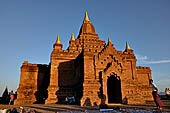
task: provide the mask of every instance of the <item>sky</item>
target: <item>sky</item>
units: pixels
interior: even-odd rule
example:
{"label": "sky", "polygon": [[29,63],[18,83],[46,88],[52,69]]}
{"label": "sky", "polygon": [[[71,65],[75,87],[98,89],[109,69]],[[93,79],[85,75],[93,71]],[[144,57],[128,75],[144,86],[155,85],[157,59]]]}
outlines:
{"label": "sky", "polygon": [[60,40],[63,45],[63,49],[67,49],[72,32],[77,37],[85,15],[85,11],[87,11],[89,18],[101,40],[107,41],[109,37],[117,50],[125,51],[125,42],[127,41],[137,57],[137,65],[150,67],[152,71],[152,77],[155,83],[158,87],[160,91],[164,91],[166,87],[170,87],[170,38],[170,0],[0,0],[0,63],[1,61],[0,70],[0,97],[7,84],[9,91],[11,90],[16,91],[19,85],[20,75],[20,68],[23,62],[26,61],[36,64],[49,64],[50,60],[50,55],[58,35],[60,36]]}

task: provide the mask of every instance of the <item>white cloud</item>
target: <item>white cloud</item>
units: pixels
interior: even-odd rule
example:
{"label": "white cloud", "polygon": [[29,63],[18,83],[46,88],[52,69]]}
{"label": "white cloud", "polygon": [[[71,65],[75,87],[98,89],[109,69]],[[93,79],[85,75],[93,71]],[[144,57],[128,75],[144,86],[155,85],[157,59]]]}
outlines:
{"label": "white cloud", "polygon": [[148,64],[155,64],[166,63],[170,63],[170,60],[160,60],[156,61],[146,61],[143,63]]}
{"label": "white cloud", "polygon": [[157,64],[166,63],[170,63],[170,59],[156,60],[149,60],[147,56],[143,56],[138,54],[136,55],[137,61],[137,63],[140,64]]}
{"label": "white cloud", "polygon": [[147,56],[143,56],[138,54],[136,54],[137,59],[143,61],[148,59]]}
{"label": "white cloud", "polygon": [[156,81],[156,85],[158,86],[159,90],[159,91],[164,92],[165,90],[165,88],[170,88],[170,79],[168,78],[166,79],[161,79],[163,80]]}

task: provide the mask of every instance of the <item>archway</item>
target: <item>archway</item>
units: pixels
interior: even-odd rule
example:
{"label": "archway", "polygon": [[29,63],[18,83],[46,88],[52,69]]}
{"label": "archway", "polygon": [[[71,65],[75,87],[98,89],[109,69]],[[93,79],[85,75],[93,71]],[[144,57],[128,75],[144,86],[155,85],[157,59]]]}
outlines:
{"label": "archway", "polygon": [[108,103],[121,103],[122,102],[121,87],[121,82],[119,77],[112,75],[109,77],[108,76],[107,83],[107,91],[108,99]]}

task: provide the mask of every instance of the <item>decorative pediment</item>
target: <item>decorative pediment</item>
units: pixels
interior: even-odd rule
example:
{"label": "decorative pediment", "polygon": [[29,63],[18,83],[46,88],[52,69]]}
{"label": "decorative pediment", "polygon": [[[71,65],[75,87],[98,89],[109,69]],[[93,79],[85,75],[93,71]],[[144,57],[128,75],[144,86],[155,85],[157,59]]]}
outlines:
{"label": "decorative pediment", "polygon": [[100,59],[96,58],[95,61],[96,68],[103,70],[105,73],[110,67],[115,66],[117,68],[121,69],[122,67],[122,63],[120,58],[115,55],[111,54],[107,54],[101,58]]}
{"label": "decorative pediment", "polygon": [[116,64],[121,66],[121,63],[122,61],[120,52],[115,49],[113,45],[114,44],[110,44],[112,43],[108,41],[108,43],[105,47],[95,58],[95,63],[96,67],[103,67],[104,64],[105,66],[105,67],[111,63],[112,65],[113,62],[116,63]]}
{"label": "decorative pediment", "polygon": [[111,73],[115,73],[117,75],[121,75],[122,71],[122,69],[121,65],[118,65],[113,63],[110,67],[107,67],[104,71],[104,75],[110,75]]}

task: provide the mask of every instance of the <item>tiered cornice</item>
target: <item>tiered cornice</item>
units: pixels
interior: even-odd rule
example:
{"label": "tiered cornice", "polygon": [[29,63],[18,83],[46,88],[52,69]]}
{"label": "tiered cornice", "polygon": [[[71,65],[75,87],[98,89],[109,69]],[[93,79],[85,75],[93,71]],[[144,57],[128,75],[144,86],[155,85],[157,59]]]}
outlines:
{"label": "tiered cornice", "polygon": [[95,30],[88,17],[87,11],[86,11],[84,19],[78,36],[74,41],[73,35],[71,38],[70,43],[68,49],[69,52],[73,52],[77,51],[81,52],[83,50],[87,52],[96,53],[100,52],[105,46],[105,41],[103,41],[99,40],[99,38],[97,34],[96,35]]}

